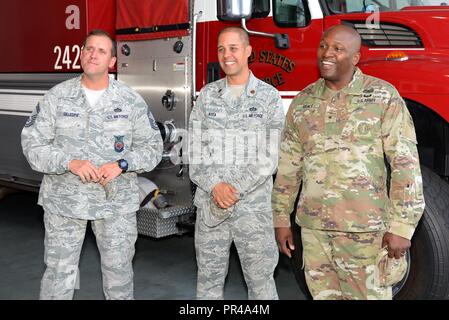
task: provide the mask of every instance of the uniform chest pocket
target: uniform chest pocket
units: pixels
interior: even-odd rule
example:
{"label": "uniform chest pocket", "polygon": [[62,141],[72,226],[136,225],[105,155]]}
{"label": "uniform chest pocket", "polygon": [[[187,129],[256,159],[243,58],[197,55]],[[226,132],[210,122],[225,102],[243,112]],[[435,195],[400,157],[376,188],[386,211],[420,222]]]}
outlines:
{"label": "uniform chest pocket", "polygon": [[364,97],[357,97],[352,100],[350,111],[346,123],[343,128],[342,133],[342,138],[351,138],[354,143],[358,142],[363,143],[380,138],[381,138],[381,125],[382,103],[378,98]]}
{"label": "uniform chest pocket", "polygon": [[115,152],[120,153],[129,148],[130,148],[132,140],[132,129],[130,121],[127,119],[120,119],[118,120],[106,121],[103,126],[104,132],[105,145],[107,146],[107,149]]}
{"label": "uniform chest pocket", "polygon": [[55,123],[55,136],[56,140],[62,142],[60,143],[65,143],[69,140],[79,140],[83,138],[86,125],[86,120],[84,116],[79,112],[71,110],[62,110],[58,111]]}
{"label": "uniform chest pocket", "polygon": [[[297,129],[301,145],[303,149],[304,155],[309,156],[319,154],[323,152],[324,148],[325,135],[324,130],[324,116],[318,113],[314,114],[309,113],[304,116],[297,116],[298,121],[294,124]],[[296,139],[293,136],[292,139]]]}
{"label": "uniform chest pocket", "polygon": [[265,128],[266,124],[266,115],[262,113],[250,112],[252,113],[243,113],[242,116],[242,122],[243,120],[242,128],[251,129],[261,129]]}
{"label": "uniform chest pocket", "polygon": [[57,110],[56,117],[56,123],[55,121],[56,128],[67,129],[74,129],[79,128],[85,123],[81,122],[86,118],[82,111],[78,106],[74,105],[66,105],[62,106],[59,106]]}
{"label": "uniform chest pocket", "polygon": [[55,123],[56,129],[57,130],[65,130],[63,131],[70,130],[74,130],[81,129],[85,127],[85,120],[84,120],[79,116],[74,116],[70,117],[66,116],[58,116]]}
{"label": "uniform chest pocket", "polygon": [[360,144],[370,144],[375,143],[376,139],[381,139],[381,135],[380,122],[373,120],[364,120],[352,119],[347,122],[343,128],[341,136],[343,140],[352,143],[359,145]]}
{"label": "uniform chest pocket", "polygon": [[206,108],[205,113],[205,117],[207,124],[208,128],[224,128],[226,124],[227,119],[227,115],[225,111],[223,109],[219,108]]}
{"label": "uniform chest pocket", "polygon": [[119,120],[105,121],[104,124],[104,130],[105,134],[122,134],[130,132],[131,128],[131,125],[129,120],[125,119],[121,119]]}

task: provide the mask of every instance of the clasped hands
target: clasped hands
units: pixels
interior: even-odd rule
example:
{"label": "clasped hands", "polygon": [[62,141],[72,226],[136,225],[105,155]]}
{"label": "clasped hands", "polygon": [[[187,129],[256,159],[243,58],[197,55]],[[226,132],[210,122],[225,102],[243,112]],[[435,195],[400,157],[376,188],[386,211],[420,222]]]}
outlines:
{"label": "clasped hands", "polygon": [[226,209],[232,206],[239,200],[239,196],[240,192],[231,185],[224,182],[219,182],[212,190],[212,197],[214,202],[217,206],[221,208]]}
{"label": "clasped hands", "polygon": [[121,170],[116,162],[112,162],[104,164],[98,168],[89,161],[87,160],[71,160],[69,163],[68,168],[71,172],[79,177],[83,183],[89,182],[100,183],[103,187],[112,180],[121,174],[123,170]]}

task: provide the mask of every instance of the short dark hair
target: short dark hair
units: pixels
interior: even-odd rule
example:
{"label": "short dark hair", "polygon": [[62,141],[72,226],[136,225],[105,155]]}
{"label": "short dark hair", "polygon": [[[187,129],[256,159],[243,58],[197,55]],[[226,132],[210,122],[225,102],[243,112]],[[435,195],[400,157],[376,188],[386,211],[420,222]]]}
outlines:
{"label": "short dark hair", "polygon": [[90,31],[84,40],[83,44],[83,48],[85,46],[88,38],[92,36],[102,36],[106,37],[110,39],[112,43],[111,56],[114,57],[116,56],[117,52],[116,46],[116,42],[111,36],[109,33],[103,30],[99,29],[94,29]]}
{"label": "short dark hair", "polygon": [[245,46],[251,45],[250,44],[249,39],[249,35],[247,31],[240,27],[234,26],[228,26],[223,29],[218,33],[218,37],[216,38],[220,37],[221,34],[227,32],[234,32],[238,33],[241,39]]}

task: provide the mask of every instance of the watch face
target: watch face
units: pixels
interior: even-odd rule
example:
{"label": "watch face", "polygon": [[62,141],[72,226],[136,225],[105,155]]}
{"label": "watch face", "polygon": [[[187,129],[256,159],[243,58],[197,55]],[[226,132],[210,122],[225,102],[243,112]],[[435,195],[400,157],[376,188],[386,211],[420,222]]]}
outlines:
{"label": "watch face", "polygon": [[126,160],[123,159],[119,161],[119,167],[123,170],[127,170],[128,166],[128,164]]}

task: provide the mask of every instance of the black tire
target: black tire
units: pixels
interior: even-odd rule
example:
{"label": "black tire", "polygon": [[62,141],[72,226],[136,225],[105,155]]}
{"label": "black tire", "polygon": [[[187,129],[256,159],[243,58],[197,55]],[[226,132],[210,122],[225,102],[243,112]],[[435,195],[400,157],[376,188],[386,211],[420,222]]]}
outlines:
{"label": "black tire", "polygon": [[[426,207],[422,218],[419,223],[414,235],[409,253],[410,259],[409,269],[405,279],[393,288],[394,299],[449,299],[449,215],[447,211],[449,207],[449,184],[426,167],[422,167],[422,172]],[[293,238],[296,248],[291,259],[295,276],[301,289],[307,297],[311,298],[305,282],[304,272],[301,268],[302,264],[302,247],[300,233],[300,227],[292,223]]]}
{"label": "black tire", "polygon": [[409,276],[402,289],[396,294],[395,299],[449,299],[449,231],[448,226],[449,216],[447,212],[449,205],[449,184],[426,167],[422,167],[422,172],[426,205],[423,217],[420,222],[415,232],[410,250],[411,263]]}

